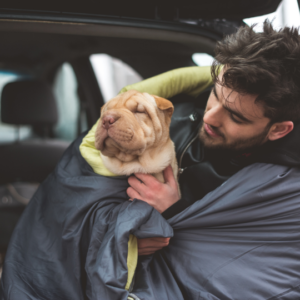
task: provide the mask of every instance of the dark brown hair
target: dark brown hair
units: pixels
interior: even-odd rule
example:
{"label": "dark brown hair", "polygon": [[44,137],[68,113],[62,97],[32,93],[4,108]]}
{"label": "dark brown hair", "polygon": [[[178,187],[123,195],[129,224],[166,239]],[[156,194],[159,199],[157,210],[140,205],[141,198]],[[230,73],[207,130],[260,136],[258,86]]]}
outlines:
{"label": "dark brown hair", "polygon": [[[248,27],[249,26],[242,27],[234,34],[227,37],[222,41],[217,44],[215,51],[216,53],[215,60],[212,66],[211,71],[214,82],[230,88],[241,94],[247,94],[258,95],[256,101],[262,103],[265,116],[271,119],[271,122],[292,121],[294,122],[300,119],[300,38],[298,29],[286,27],[278,31],[274,30],[272,25],[269,21],[265,21],[263,27],[263,32],[256,33],[253,29],[254,26]],[[225,66],[223,77],[220,81],[218,76],[221,65]]]}

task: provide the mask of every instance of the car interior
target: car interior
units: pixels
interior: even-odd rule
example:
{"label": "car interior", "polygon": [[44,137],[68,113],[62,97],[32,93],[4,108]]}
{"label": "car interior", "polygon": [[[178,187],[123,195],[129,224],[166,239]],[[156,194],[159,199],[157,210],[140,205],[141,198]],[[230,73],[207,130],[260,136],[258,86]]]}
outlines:
{"label": "car interior", "polygon": [[[133,80],[145,79],[176,68],[195,66],[191,56],[195,53],[205,53],[212,56],[215,43],[222,36],[215,33],[203,31],[203,35],[150,28],[142,28],[127,26],[46,21],[6,20],[2,19],[0,29],[0,98],[1,102],[0,145],[0,265],[4,257],[13,230],[22,213],[38,186],[54,169],[64,151],[78,135],[92,127],[99,117],[101,108],[105,100],[103,86],[106,82],[99,84],[96,69],[102,69],[101,65],[95,66],[91,57],[95,55],[105,55],[110,58],[110,62],[121,64],[136,74]],[[182,94],[171,99],[175,104],[189,101],[204,109],[208,97],[209,89],[195,99]],[[115,94],[124,86],[135,82],[126,79],[118,67],[112,80],[119,81],[119,86],[115,87]],[[112,75],[104,72],[104,80]]]}

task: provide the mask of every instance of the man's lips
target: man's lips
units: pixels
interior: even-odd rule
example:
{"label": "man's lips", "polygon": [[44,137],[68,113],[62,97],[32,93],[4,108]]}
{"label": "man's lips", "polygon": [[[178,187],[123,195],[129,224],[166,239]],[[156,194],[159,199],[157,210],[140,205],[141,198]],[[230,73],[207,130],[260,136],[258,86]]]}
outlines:
{"label": "man's lips", "polygon": [[208,134],[213,137],[220,137],[222,136],[218,134],[213,131],[213,130],[208,124],[204,123],[204,128],[207,133]]}

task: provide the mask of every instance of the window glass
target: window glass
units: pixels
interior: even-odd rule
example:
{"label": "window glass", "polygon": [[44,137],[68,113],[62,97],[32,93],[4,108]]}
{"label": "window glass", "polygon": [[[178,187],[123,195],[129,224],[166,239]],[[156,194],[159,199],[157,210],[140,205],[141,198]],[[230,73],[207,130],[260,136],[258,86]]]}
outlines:
{"label": "window glass", "polygon": [[118,59],[106,54],[95,54],[90,56],[90,60],[92,65],[99,85],[105,102],[106,102],[117,95],[121,89],[127,85],[135,83],[144,79],[133,69],[129,65]]}
{"label": "window glass", "polygon": [[214,60],[214,59],[211,55],[204,53],[195,53],[192,55],[192,59],[195,64],[199,66],[211,66]]}
{"label": "window glass", "polygon": [[[28,138],[32,133],[31,127],[29,126],[18,126],[2,123],[1,119],[0,121],[0,144],[9,143],[19,140],[22,140]],[[2,91],[5,85],[8,83],[22,78],[23,76],[20,75],[12,72],[2,71],[0,69],[0,105],[1,103],[1,97]]]}
{"label": "window glass", "polygon": [[263,32],[263,22],[267,19],[272,22],[273,27],[278,30],[286,26],[298,28],[300,25],[300,13],[298,4],[298,0],[283,0],[278,6],[275,12],[265,15],[248,18],[243,20],[247,25],[251,26],[255,24],[254,30],[257,32]]}
{"label": "window glass", "polygon": [[[79,122],[81,122],[81,129],[84,130],[87,128],[86,120],[82,114],[80,114],[80,101],[77,92],[77,81],[76,76],[72,67],[69,63],[64,63],[59,69],[56,75],[54,82],[53,88],[57,103],[59,118],[58,122],[54,129],[55,137],[61,139],[71,141],[77,137],[78,133],[79,126]],[[78,119],[82,115],[81,121]]]}

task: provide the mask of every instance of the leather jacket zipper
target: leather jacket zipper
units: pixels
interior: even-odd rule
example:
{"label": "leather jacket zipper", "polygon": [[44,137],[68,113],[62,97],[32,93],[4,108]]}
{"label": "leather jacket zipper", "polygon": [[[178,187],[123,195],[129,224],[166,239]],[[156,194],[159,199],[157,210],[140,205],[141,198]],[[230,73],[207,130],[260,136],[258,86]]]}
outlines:
{"label": "leather jacket zipper", "polygon": [[197,135],[193,137],[193,138],[187,145],[184,149],[180,157],[180,158],[178,166],[178,178],[180,174],[181,175],[186,168],[181,168],[182,160],[185,153],[190,146],[196,139],[198,136],[198,132],[197,130]]}

